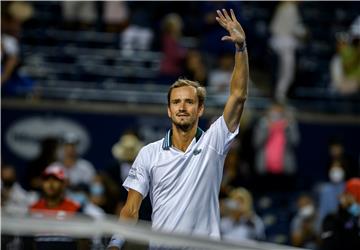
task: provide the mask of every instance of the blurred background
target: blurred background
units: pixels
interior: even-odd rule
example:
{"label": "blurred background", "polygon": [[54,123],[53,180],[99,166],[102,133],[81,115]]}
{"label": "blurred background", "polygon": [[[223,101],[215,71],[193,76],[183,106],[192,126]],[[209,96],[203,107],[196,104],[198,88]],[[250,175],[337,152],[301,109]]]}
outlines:
{"label": "blurred background", "polygon": [[[166,112],[166,94],[169,87],[179,76],[198,81],[207,88],[206,111],[199,124],[204,130],[221,114],[228,94],[230,78],[234,62],[234,45],[220,40],[225,33],[215,20],[216,9],[233,9],[245,31],[250,65],[250,83],[249,96],[242,119],[240,132],[226,160],[220,196],[222,215],[222,235],[229,239],[254,239],[319,249],[323,222],[327,215],[338,211],[340,196],[346,187],[346,181],[360,175],[360,4],[356,2],[305,2],[188,1],[184,2],[66,1],[1,1],[1,165],[2,207],[17,207],[16,213],[25,213],[44,191],[42,173],[52,162],[64,166],[68,172],[66,194],[78,203],[95,205],[90,215],[118,214],[126,198],[126,192],[121,186],[138,151],[145,144],[162,138],[170,127]],[[150,220],[151,208],[150,201],[145,199],[140,219]],[[279,135],[283,141],[279,147],[273,135]],[[269,155],[278,155],[279,165]]]}

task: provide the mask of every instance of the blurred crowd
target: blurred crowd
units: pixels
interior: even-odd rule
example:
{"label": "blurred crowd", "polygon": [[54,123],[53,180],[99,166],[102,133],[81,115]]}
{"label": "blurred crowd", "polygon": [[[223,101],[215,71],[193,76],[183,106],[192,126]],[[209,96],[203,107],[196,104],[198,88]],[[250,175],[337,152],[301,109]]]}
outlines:
{"label": "blurred crowd", "polygon": [[[309,13],[314,10],[310,4],[293,1],[262,3],[266,7],[256,9],[257,3],[227,1],[215,2],[193,2],[172,7],[162,2],[155,3],[112,1],[97,2],[93,1],[65,1],[49,4],[49,11],[56,11],[62,18],[54,20],[49,13],[43,10],[45,6],[37,3],[2,1],[1,29],[2,35],[2,95],[23,95],[30,92],[34,96],[34,82],[31,75],[22,75],[18,70],[22,63],[21,40],[28,30],[44,27],[48,21],[49,29],[79,31],[93,31],[119,34],[117,49],[123,50],[129,55],[143,51],[158,51],[163,53],[155,82],[159,84],[168,84],[178,77],[183,76],[197,81],[218,93],[226,93],[231,71],[233,46],[220,40],[224,32],[215,21],[214,14],[216,9],[233,9],[246,30],[253,81],[256,87],[279,102],[285,102],[294,94],[294,88],[311,85],[315,88],[321,86],[320,75],[310,84],[311,72],[299,71],[300,67],[311,68],[313,63],[320,63],[321,58],[312,58],[317,49],[320,57],[322,50],[330,48],[333,58],[329,58],[327,63],[328,67],[325,71],[327,82],[326,89],[335,96],[358,96],[360,83],[359,70],[359,36],[359,16],[344,24],[340,18],[334,18],[330,28],[338,31],[327,36],[333,40],[322,40],[317,37],[316,30],[303,20],[305,6]],[[273,14],[256,19],[255,11]],[[312,60],[308,65],[298,64],[300,60]],[[322,48],[323,43],[332,43]],[[309,74],[307,78],[298,74]]]}

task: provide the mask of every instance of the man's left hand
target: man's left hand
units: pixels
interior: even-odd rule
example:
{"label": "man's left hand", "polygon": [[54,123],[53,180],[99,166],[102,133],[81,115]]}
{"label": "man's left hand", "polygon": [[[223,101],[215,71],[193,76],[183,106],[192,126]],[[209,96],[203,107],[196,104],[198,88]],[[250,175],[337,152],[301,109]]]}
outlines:
{"label": "man's left hand", "polygon": [[224,36],[221,40],[226,41],[231,41],[240,46],[245,42],[245,33],[239,22],[238,22],[234,13],[232,9],[230,9],[230,16],[225,9],[221,10],[223,11],[217,10],[217,15],[216,19],[220,25],[226,29],[229,33],[229,35],[228,36]]}

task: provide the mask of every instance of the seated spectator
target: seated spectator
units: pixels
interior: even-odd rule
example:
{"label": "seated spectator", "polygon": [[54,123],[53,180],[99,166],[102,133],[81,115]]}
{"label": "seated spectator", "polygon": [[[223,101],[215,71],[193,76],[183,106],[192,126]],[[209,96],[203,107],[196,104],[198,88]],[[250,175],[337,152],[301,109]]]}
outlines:
{"label": "seated spectator", "polygon": [[183,23],[181,17],[177,14],[171,13],[164,17],[162,24],[162,41],[161,39],[162,47],[163,57],[160,64],[160,84],[169,84],[177,79],[183,72],[182,66],[186,55],[186,49],[181,46],[180,41],[182,34],[182,29]]}
{"label": "seated spectator", "polygon": [[[58,164],[53,164],[46,168],[43,173],[43,181],[42,188],[43,194],[40,200],[30,206],[29,211],[32,216],[39,217],[50,216],[59,219],[69,218],[82,210],[82,208],[80,204],[66,197],[67,176],[65,167]],[[59,235],[52,235],[50,236],[45,234],[43,235],[38,235],[34,237],[34,243],[37,249],[79,249],[81,242],[69,236]]]}
{"label": "seated spectator", "polygon": [[14,167],[8,164],[3,164],[1,167],[1,204],[2,212],[7,213],[18,215],[23,215],[27,213],[29,205],[34,202],[38,198],[37,194],[32,192],[28,192],[21,187],[17,180],[16,171]]}
{"label": "seated spectator", "polygon": [[313,200],[310,196],[306,195],[301,195],[297,201],[297,212],[295,216],[291,222],[291,242],[293,246],[299,247],[303,247],[309,249],[316,249],[317,244],[318,242],[316,228],[316,214],[315,205]]}
{"label": "seated spectator", "polygon": [[62,165],[65,167],[68,174],[70,188],[79,184],[85,184],[90,185],[92,182],[96,173],[94,166],[88,161],[80,157],[78,153],[77,146],[79,142],[79,139],[77,135],[73,133],[67,133],[64,135],[62,149],[63,154],[60,160]]}
{"label": "seated spectator", "polygon": [[215,92],[216,93],[229,93],[229,83],[231,79],[233,69],[234,61],[233,55],[229,53],[220,55],[220,57],[218,61],[218,67],[210,71],[209,76],[209,88]]}
{"label": "seated spectator", "polygon": [[103,21],[105,25],[105,30],[108,32],[121,32],[125,26],[128,22],[129,14],[130,11],[128,7],[128,3],[125,1],[104,1],[103,4],[103,14],[102,12]]}
{"label": "seated spectator", "polygon": [[228,153],[224,163],[224,168],[220,191],[220,198],[227,197],[233,189],[241,185],[241,181],[242,179],[240,175],[240,164],[242,163],[239,154],[240,141],[238,137],[237,137],[234,142],[231,146]]}
{"label": "seated spectator", "polygon": [[64,211],[65,212],[72,215],[80,211],[81,207],[79,203],[72,200],[66,197],[67,176],[66,169],[62,166],[56,163],[54,163],[45,169],[42,175],[43,179],[42,186],[43,195],[41,199],[35,203],[30,207],[30,212],[35,214],[38,213],[42,214],[43,213],[56,216],[58,213],[61,217]]}
{"label": "seated spectator", "polygon": [[358,94],[360,90],[360,15],[355,21],[351,27],[349,36],[342,35],[337,37],[337,52],[334,56],[331,61],[330,67],[331,77],[331,86],[333,91],[341,95],[347,95]]}
{"label": "seated spectator", "polygon": [[149,25],[148,15],[142,11],[138,10],[131,15],[131,19],[129,24],[120,34],[120,48],[125,51],[129,52],[140,51],[146,51],[151,49],[152,43],[154,37],[154,33],[151,28],[148,27]]}
{"label": "seated spectator", "polygon": [[26,179],[25,181],[27,189],[39,191],[41,190],[42,180],[41,175],[45,168],[51,164],[57,161],[58,139],[53,137],[46,137],[41,141],[40,146],[40,154],[33,160],[29,163],[26,172]]}
{"label": "seated spectator", "polygon": [[357,165],[354,160],[351,156],[347,151],[344,144],[343,140],[339,138],[334,137],[329,141],[328,148],[329,154],[328,165],[329,169],[333,164],[341,164],[345,172],[345,175],[347,179],[349,178],[358,176],[360,174]]}
{"label": "seated spectator", "polygon": [[264,116],[260,118],[255,127],[254,132],[253,142],[255,149],[255,166],[256,172],[259,176],[261,185],[257,188],[265,188],[266,191],[277,191],[282,190],[290,191],[290,189],[294,188],[294,174],[297,172],[294,148],[298,144],[300,137],[297,122],[284,105],[277,103],[273,103]]}
{"label": "seated spectator", "polygon": [[118,212],[117,207],[120,194],[119,184],[114,182],[109,176],[103,173],[101,173],[96,175],[90,187],[89,194],[89,200],[94,204],[103,209],[106,213],[110,214],[114,214]]}
{"label": "seated spectator", "polygon": [[350,250],[355,250],[360,249],[360,226],[359,222],[360,218],[360,178],[353,178],[346,182],[344,193],[339,197],[340,203],[338,210],[336,213],[326,216],[322,224],[321,243],[321,250],[341,250],[345,249]]}
{"label": "seated spectator", "polygon": [[33,14],[32,6],[26,2],[10,2],[5,5],[4,16],[2,12],[1,21],[1,91],[3,96],[26,95],[30,93],[33,88],[33,81],[28,77],[22,74],[18,70],[21,62],[20,47],[20,34],[22,30],[22,26],[24,22],[30,19]]}
{"label": "seated spectator", "polygon": [[64,21],[66,27],[72,29],[87,29],[94,25],[97,20],[98,16],[96,8],[96,1],[62,1],[61,4],[62,10],[62,14]]}
{"label": "seated spectator", "polygon": [[229,198],[222,201],[221,204],[222,217],[221,222],[221,234],[223,239],[228,240],[234,241],[255,240],[265,240],[265,228],[261,218],[257,215],[253,209],[253,201],[252,196],[249,191],[244,188],[236,188],[230,192]]}
{"label": "seated spectator", "polygon": [[200,83],[201,85],[206,86],[207,84],[207,70],[205,64],[203,63],[200,51],[196,50],[189,50],[185,58],[184,75],[187,79],[191,79]]}

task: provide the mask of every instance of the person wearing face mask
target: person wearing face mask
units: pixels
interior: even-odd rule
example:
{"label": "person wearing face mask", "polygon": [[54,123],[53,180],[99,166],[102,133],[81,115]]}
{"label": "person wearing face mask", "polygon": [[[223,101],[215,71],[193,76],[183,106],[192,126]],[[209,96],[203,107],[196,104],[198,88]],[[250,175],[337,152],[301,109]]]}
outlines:
{"label": "person wearing face mask", "polygon": [[244,188],[236,188],[231,191],[228,198],[223,200],[221,204],[221,211],[222,215],[221,222],[221,234],[223,239],[228,240],[234,241],[239,240],[265,240],[265,227],[263,222],[259,216],[255,212],[253,208],[253,201],[252,196],[250,192]]}
{"label": "person wearing face mask", "polygon": [[340,204],[336,213],[326,216],[322,225],[321,240],[321,250],[355,250],[360,249],[360,178],[352,178],[345,183],[345,190],[341,195],[339,199],[340,200]]}
{"label": "person wearing face mask", "polygon": [[328,174],[329,182],[323,183],[317,188],[316,192],[318,196],[318,211],[317,230],[319,231],[321,228],[321,224],[326,215],[336,212],[337,208],[339,204],[339,200],[338,197],[342,194],[344,190],[346,177],[346,173],[343,165],[341,161],[336,161],[332,163],[329,169]]}
{"label": "person wearing face mask", "polygon": [[28,192],[22,188],[22,186],[18,183],[15,169],[12,165],[8,164],[2,164],[1,169],[1,208],[4,213],[19,214],[24,214],[27,212],[28,206],[36,200],[37,200],[37,194],[33,192]]}
{"label": "person wearing face mask", "polygon": [[317,213],[315,208],[313,199],[308,195],[304,194],[299,197],[297,201],[297,205],[298,209],[296,214],[294,218],[292,219],[291,224],[291,242],[293,246],[299,247],[303,247],[309,249],[315,249],[318,241],[315,225]]}

